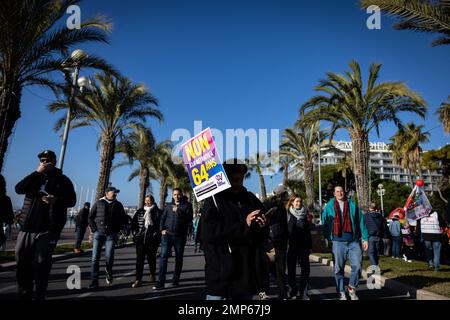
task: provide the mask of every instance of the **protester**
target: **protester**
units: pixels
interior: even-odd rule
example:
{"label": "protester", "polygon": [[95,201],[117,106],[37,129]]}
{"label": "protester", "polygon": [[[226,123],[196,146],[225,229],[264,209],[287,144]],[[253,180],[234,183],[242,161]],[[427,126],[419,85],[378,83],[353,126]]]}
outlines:
{"label": "protester", "polygon": [[68,177],[64,175],[60,169],[56,168],[56,154],[50,150],[46,150],[38,154],[40,163],[36,171],[27,176],[15,186],[16,194],[25,194],[24,204],[21,212],[20,221],[21,228],[17,237],[15,256],[17,267],[16,272],[19,296],[24,299],[31,299],[33,295],[33,281],[35,286],[36,300],[45,300],[50,271],[52,266],[52,254],[66,221],[68,207],[73,207],[76,203],[76,195],[72,183]]}
{"label": "protester", "polygon": [[364,251],[367,251],[368,245],[368,234],[362,213],[353,201],[346,198],[343,188],[340,186],[334,186],[334,196],[327,204],[322,217],[325,236],[332,240],[332,248],[334,256],[334,265],[336,285],[336,289],[340,296],[340,300],[347,300],[346,294],[344,288],[344,269],[347,257],[349,258],[351,267],[351,274],[349,284],[347,288],[351,300],[359,300],[355,290],[358,287],[361,268],[362,254],[360,241],[362,237]]}
{"label": "protester", "polygon": [[161,219],[160,227],[161,235],[161,252],[159,268],[159,278],[157,284],[152,288],[159,291],[165,287],[166,276],[169,253],[174,246],[175,250],[175,268],[172,280],[172,286],[178,286],[182,270],[184,250],[186,242],[189,225],[192,223],[193,215],[192,205],[183,196],[181,189],[177,188],[173,188],[173,202],[164,209]]}
{"label": "protester", "polygon": [[83,207],[78,213],[76,217],[76,233],[77,239],[75,244],[74,251],[76,253],[82,253],[81,245],[84,238],[85,233],[88,226],[88,220],[90,209],[90,204],[89,202],[85,202]]}
{"label": "protester", "polygon": [[198,233],[198,228],[201,215],[201,212],[198,212],[195,217],[193,221],[193,228],[194,246],[194,253],[200,252],[201,249],[199,247],[200,237]]}
{"label": "protester", "polygon": [[109,286],[113,281],[114,252],[119,232],[128,221],[128,217],[125,212],[122,203],[117,200],[117,194],[121,191],[111,186],[105,190],[105,196],[97,201],[93,206],[88,217],[89,225],[93,234],[92,266],[91,273],[92,281],[88,288],[94,290],[99,287],[99,264],[101,256],[101,250],[105,244],[106,276],[106,282]]}
{"label": "protester", "polygon": [[391,222],[390,221],[389,229],[392,239],[392,258],[394,258],[398,259],[402,256],[400,256],[402,243],[401,230],[401,226],[399,221],[399,217],[398,215],[394,215]]}
{"label": "protester", "polygon": [[445,220],[435,211],[428,216],[421,218],[417,223],[417,227],[425,243],[426,253],[426,260],[428,264],[430,269],[434,269],[436,271],[440,271],[440,263],[442,234],[443,230],[446,226]]}
{"label": "protester", "polygon": [[3,246],[7,238],[4,232],[3,228],[4,224],[9,225],[10,229],[14,221],[14,216],[11,199],[7,196],[6,191],[6,182],[3,176],[0,173],[0,231],[0,248]]}
{"label": "protester", "polygon": [[279,299],[288,299],[288,293],[286,289],[287,282],[286,271],[286,262],[288,242],[289,233],[288,232],[288,224],[286,206],[287,202],[289,199],[289,191],[283,186],[281,185],[274,189],[274,196],[269,207],[271,208],[266,214],[266,219],[269,225],[270,231],[269,236],[275,250],[275,273]]}
{"label": "protester", "polygon": [[369,236],[369,242],[368,253],[370,262],[372,266],[378,266],[379,262],[380,244],[381,239],[383,235],[384,229],[384,221],[380,211],[378,211],[375,203],[371,203],[369,207],[369,211],[364,215],[364,219],[367,229]]}
{"label": "protester", "polygon": [[159,228],[160,226],[161,212],[157,206],[153,196],[147,195],[145,198],[145,202],[144,207],[137,210],[132,219],[131,225],[135,244],[136,244],[136,279],[132,286],[134,288],[141,286],[145,261],[147,259],[150,270],[150,282],[153,283],[156,281],[156,254],[161,240]]}
{"label": "protester", "polygon": [[201,239],[205,256],[206,300],[240,299],[244,300],[251,299],[257,292],[257,275],[255,275],[257,250],[262,246],[269,233],[267,222],[263,213],[264,207],[254,194],[248,191],[242,184],[247,170],[247,165],[240,163],[235,159],[224,164],[225,171],[232,187],[206,199],[204,205],[204,212],[201,217]]}
{"label": "protester", "polygon": [[387,257],[389,257],[391,254],[391,236],[387,222],[387,220],[384,216],[383,218],[383,235],[382,239],[383,243],[383,255]]}
{"label": "protester", "polygon": [[[291,289],[290,296],[293,300],[297,298],[304,300],[309,300],[308,293],[308,286],[310,271],[310,266],[309,257],[312,247],[312,241],[310,223],[302,200],[298,195],[293,194],[287,203],[288,213],[287,220],[288,218],[289,246],[287,255],[288,273],[288,282]],[[298,287],[296,277],[297,261],[300,261],[301,272]]]}

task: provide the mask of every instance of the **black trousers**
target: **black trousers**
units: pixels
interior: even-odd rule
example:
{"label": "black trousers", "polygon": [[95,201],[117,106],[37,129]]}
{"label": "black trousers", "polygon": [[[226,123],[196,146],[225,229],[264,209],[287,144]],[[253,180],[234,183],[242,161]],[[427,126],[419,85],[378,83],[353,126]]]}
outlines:
{"label": "black trousers", "polygon": [[18,288],[18,292],[21,298],[26,299],[31,299],[35,285],[36,299],[45,299],[45,295],[47,290],[49,277],[52,265],[52,254],[58,240],[59,235],[51,233],[33,233],[20,231],[18,235],[15,250],[15,256],[17,267],[16,272],[16,276]]}
{"label": "black trousers", "polygon": [[278,295],[280,299],[287,298],[286,285],[286,263],[287,249],[285,248],[275,248],[275,273],[278,292]]}
{"label": "black trousers", "polygon": [[[297,293],[303,294],[308,284],[310,272],[310,266],[309,259],[310,249],[303,248],[294,245],[290,245],[287,254],[288,278],[288,283],[291,288],[291,295],[297,295]],[[298,261],[300,262],[301,272],[299,286],[297,286],[296,272],[297,262]]]}
{"label": "black trousers", "polygon": [[152,239],[145,242],[141,241],[136,244],[136,256],[137,254],[136,263],[136,280],[142,280],[145,261],[146,259],[149,266],[151,276],[155,277],[156,271],[156,258],[157,252],[159,245],[159,239]]}

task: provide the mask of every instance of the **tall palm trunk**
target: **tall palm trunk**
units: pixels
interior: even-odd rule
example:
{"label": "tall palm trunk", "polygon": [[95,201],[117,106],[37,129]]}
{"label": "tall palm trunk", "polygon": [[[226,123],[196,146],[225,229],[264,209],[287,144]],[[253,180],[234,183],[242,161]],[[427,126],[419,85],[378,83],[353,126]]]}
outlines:
{"label": "tall palm trunk", "polygon": [[9,139],[13,132],[14,125],[21,115],[20,106],[22,88],[17,84],[11,89],[7,87],[1,90],[0,97],[0,172],[2,171],[9,142]]}
{"label": "tall palm trunk", "polygon": [[96,196],[96,201],[105,195],[105,191],[108,186],[110,180],[110,176],[115,153],[115,136],[111,134],[110,135],[106,135],[102,138],[101,147],[100,172],[99,179],[97,187]]}
{"label": "tall palm trunk", "polygon": [[306,192],[307,199],[306,204],[307,204],[307,208],[309,211],[313,210],[314,206],[314,183],[313,185],[314,178],[313,171],[314,167],[313,166],[313,162],[304,162],[304,176]]}
{"label": "tall palm trunk", "polygon": [[364,213],[368,211],[369,205],[369,147],[368,134],[363,131],[354,131],[350,133],[352,141],[352,159],[354,164],[355,172],[355,177],[357,189],[358,203],[359,207]]}
{"label": "tall palm trunk", "polygon": [[264,178],[262,174],[259,174],[259,179],[261,191],[261,197],[264,202],[267,198],[267,195],[265,183]]}
{"label": "tall palm trunk", "polygon": [[139,186],[140,186],[139,203],[139,208],[142,208],[144,205],[146,192],[149,185],[149,173],[148,168],[141,166],[140,171],[140,176],[139,174],[140,179]]}
{"label": "tall palm trunk", "polygon": [[283,166],[283,186],[287,187],[288,183],[289,166],[288,163],[284,163]]}
{"label": "tall palm trunk", "polygon": [[415,185],[413,183],[413,180],[411,170],[409,167],[407,170],[408,174],[408,178],[411,185],[411,186]]}
{"label": "tall palm trunk", "polygon": [[166,177],[162,177],[160,183],[160,208],[162,209],[164,208],[167,195],[167,179]]}

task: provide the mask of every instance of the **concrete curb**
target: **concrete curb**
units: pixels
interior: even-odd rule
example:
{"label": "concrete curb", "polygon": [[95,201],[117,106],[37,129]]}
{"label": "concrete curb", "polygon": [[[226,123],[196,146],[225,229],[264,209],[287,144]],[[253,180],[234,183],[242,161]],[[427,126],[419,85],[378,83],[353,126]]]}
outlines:
{"label": "concrete curb", "polygon": [[[422,289],[418,289],[413,287],[383,276],[379,275],[374,275],[375,278],[378,278],[379,282],[382,286],[406,295],[418,300],[450,300],[450,298],[437,294]],[[324,265],[332,267],[334,266],[333,262],[329,259],[318,257],[320,256],[310,255],[310,260],[314,262],[322,263]],[[350,266],[345,265],[345,273],[350,273],[351,271]],[[367,272],[361,272],[363,279],[367,280]]]}

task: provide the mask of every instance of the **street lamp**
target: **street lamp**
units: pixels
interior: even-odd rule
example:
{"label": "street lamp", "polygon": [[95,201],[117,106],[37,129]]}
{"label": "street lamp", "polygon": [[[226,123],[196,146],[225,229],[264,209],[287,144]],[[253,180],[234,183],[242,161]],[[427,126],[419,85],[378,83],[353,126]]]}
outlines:
{"label": "street lamp", "polygon": [[[89,80],[85,77],[79,77],[79,73],[80,69],[79,60],[83,58],[87,57],[87,54],[83,51],[78,49],[72,52],[70,59],[71,64],[65,68],[65,75],[67,82],[71,84],[69,101],[68,102],[68,109],[65,124],[64,132],[63,137],[63,141],[60,154],[58,167],[61,169],[63,168],[64,159],[66,150],[69,132],[70,126],[71,117],[71,113],[73,106],[76,94],[83,91],[83,88],[88,88],[89,84]],[[70,75],[71,79],[68,79]]]}
{"label": "street lamp", "polygon": [[381,201],[381,210],[384,215],[383,200],[383,196],[385,195],[385,191],[387,191],[382,187],[384,186],[380,183],[378,186],[377,193],[380,197]]}

